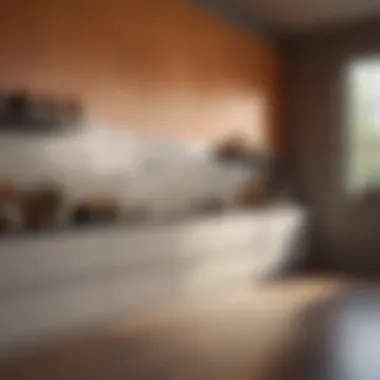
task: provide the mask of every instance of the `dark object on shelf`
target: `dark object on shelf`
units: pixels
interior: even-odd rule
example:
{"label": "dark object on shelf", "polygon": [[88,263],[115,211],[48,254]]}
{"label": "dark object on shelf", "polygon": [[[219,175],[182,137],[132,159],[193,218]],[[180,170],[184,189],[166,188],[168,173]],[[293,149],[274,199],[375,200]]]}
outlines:
{"label": "dark object on shelf", "polygon": [[226,164],[235,164],[242,165],[250,170],[255,177],[261,178],[262,185],[258,187],[254,181],[247,185],[237,196],[236,200],[238,204],[247,205],[255,205],[261,202],[259,199],[279,196],[282,198],[288,198],[292,196],[288,185],[286,190],[285,186],[288,182],[289,176],[284,174],[284,169],[280,164],[278,157],[269,151],[259,149],[247,146],[242,139],[236,138],[230,138],[217,146],[215,149],[215,155],[216,159],[221,161]]}
{"label": "dark object on shelf", "polygon": [[225,141],[219,145],[215,148],[215,156],[218,160],[223,161],[228,161],[240,159],[243,152],[242,147],[242,143],[240,139],[236,138],[232,138],[226,141]]}
{"label": "dark object on shelf", "polygon": [[28,192],[23,195],[21,204],[22,214],[26,228],[30,230],[35,230],[47,228],[53,228],[59,226],[61,213],[63,205],[64,197],[63,193],[57,186],[45,186],[37,190]]}
{"label": "dark object on shelf", "polygon": [[0,120],[2,120],[3,119],[6,112],[7,102],[8,96],[9,95],[3,92],[0,92]]}
{"label": "dark object on shelf", "polygon": [[0,233],[10,233],[18,231],[22,229],[22,223],[20,205],[19,195],[17,191],[9,182],[5,181],[1,181],[0,184]]}
{"label": "dark object on shelf", "polygon": [[30,95],[26,92],[19,91],[21,92],[15,92],[10,94],[6,100],[5,107],[5,111],[6,111],[5,115],[8,123],[12,125],[17,125],[21,123],[25,120],[27,120],[30,114],[32,105],[32,101]]}
{"label": "dark object on shelf", "polygon": [[223,142],[215,148],[215,156],[218,160],[222,161],[226,161],[239,160],[245,155],[245,151],[243,143],[240,138],[232,138]]}
{"label": "dark object on shelf", "polygon": [[108,222],[115,221],[120,217],[120,211],[118,207],[115,203],[111,201],[95,200],[90,200],[77,204],[74,208],[72,214],[72,220],[74,224],[79,225]]}
{"label": "dark object on shelf", "polygon": [[248,208],[257,206],[262,204],[269,200],[270,196],[268,190],[268,185],[265,180],[261,179],[254,179],[241,188],[236,195],[234,201],[235,205],[239,207]]}
{"label": "dark object on shelf", "polygon": [[92,209],[87,205],[79,205],[74,208],[72,219],[74,224],[79,225],[87,224],[91,223],[96,222],[96,215]]}
{"label": "dark object on shelf", "polygon": [[274,161],[274,157],[268,152],[248,147],[246,145],[242,139],[238,138],[231,138],[216,146],[214,153],[214,157],[219,161],[226,163],[238,163],[249,166],[251,169],[256,170],[267,173],[271,171],[273,166]]}
{"label": "dark object on shelf", "polygon": [[71,100],[60,100],[50,96],[40,97],[33,96],[26,91],[15,91],[13,92],[0,94],[0,131],[20,132],[57,132],[78,126],[83,119],[83,111],[81,106],[78,102]]}

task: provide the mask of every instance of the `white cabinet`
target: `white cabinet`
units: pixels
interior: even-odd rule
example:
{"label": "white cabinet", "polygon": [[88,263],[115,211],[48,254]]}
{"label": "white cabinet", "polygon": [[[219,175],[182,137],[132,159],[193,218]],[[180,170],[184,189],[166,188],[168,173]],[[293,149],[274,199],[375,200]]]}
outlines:
{"label": "white cabinet", "polygon": [[232,212],[224,215],[203,217],[175,223],[97,228],[75,232],[61,232],[0,242],[0,355],[8,354],[10,347],[22,346],[27,339],[50,338],[67,331],[107,320],[120,314],[153,308],[164,302],[172,302],[227,288],[243,282],[252,282],[272,274],[280,266],[289,250],[289,244],[305,223],[305,213],[298,207],[291,205],[275,205],[250,212]]}

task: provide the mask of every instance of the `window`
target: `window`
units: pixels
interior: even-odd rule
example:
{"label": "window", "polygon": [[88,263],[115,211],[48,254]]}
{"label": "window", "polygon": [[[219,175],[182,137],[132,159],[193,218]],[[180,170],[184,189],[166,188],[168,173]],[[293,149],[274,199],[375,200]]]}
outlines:
{"label": "window", "polygon": [[346,114],[348,125],[348,177],[348,187],[351,192],[361,192],[368,189],[380,188],[380,57],[377,59],[373,58],[354,62],[349,66],[347,89],[348,100],[346,104]]}

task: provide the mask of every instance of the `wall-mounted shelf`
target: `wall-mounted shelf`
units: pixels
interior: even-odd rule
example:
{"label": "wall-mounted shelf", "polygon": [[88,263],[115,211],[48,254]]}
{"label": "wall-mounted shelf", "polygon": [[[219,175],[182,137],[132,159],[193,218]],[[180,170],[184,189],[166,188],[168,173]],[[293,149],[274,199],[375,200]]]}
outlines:
{"label": "wall-mounted shelf", "polygon": [[83,122],[83,110],[81,106],[77,101],[57,99],[51,96],[35,96],[25,91],[14,91],[0,94],[0,133],[6,132],[11,133],[54,133],[73,128],[75,128]]}

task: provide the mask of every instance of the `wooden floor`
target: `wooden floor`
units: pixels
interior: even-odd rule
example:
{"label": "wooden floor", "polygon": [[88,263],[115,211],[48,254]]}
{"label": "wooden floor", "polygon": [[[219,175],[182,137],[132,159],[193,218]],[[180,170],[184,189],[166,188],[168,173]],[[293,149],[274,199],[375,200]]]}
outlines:
{"label": "wooden floor", "polygon": [[0,380],[39,380],[130,379],[207,380],[218,379],[250,380],[291,378],[297,379],[296,371],[302,365],[300,353],[308,333],[307,317],[314,314],[330,299],[338,296],[348,288],[344,280],[322,278],[299,278],[235,291],[210,299],[205,299],[176,306],[135,321],[121,319],[112,323],[101,331],[66,341],[48,349],[41,350],[32,356],[0,364]]}

